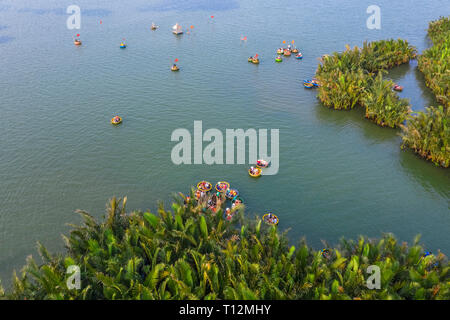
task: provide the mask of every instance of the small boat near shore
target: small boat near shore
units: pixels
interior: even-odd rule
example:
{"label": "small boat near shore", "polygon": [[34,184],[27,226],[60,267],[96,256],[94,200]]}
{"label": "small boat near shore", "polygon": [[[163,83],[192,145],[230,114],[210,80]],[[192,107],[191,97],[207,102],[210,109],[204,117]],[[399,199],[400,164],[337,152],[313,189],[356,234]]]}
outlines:
{"label": "small boat near shore", "polygon": [[281,57],[282,56],[277,56],[275,59],[276,62],[282,62],[283,61]]}
{"label": "small boat near shore", "polygon": [[215,190],[218,192],[223,192],[227,191],[230,187],[230,184],[228,182],[224,181],[219,181],[215,186]]}
{"label": "small boat near shore", "polygon": [[212,188],[212,184],[210,182],[206,181],[200,181],[197,185],[197,189],[201,191],[206,192],[210,191]]}
{"label": "small boat near shore", "polygon": [[403,90],[403,86],[401,86],[397,84],[396,83],[393,87],[394,92],[395,91],[397,91],[401,92]]}
{"label": "small boat near shore", "polygon": [[303,81],[303,85],[308,88],[316,87],[320,87],[320,84],[318,80],[316,79],[306,79],[304,80]]}
{"label": "small boat near shore", "polygon": [[227,189],[226,192],[226,197],[231,200],[238,196],[239,195],[239,191],[236,189]]}
{"label": "small boat near shore", "polygon": [[275,215],[272,213],[266,213],[262,218],[262,219],[266,224],[273,225],[277,225],[279,222],[279,218]]}

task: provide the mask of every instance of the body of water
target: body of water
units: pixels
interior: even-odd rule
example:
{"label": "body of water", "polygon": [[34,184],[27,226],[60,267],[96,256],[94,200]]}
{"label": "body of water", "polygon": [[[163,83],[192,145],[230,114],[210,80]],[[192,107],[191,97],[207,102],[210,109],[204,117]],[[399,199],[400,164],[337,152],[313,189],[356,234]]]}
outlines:
{"label": "body of water", "polygon": [[[402,241],[410,241],[420,232],[426,248],[434,252],[441,250],[448,255],[450,251],[450,173],[401,149],[399,131],[380,127],[363,118],[363,110],[335,111],[323,107],[316,98],[316,91],[302,88],[302,80],[313,76],[320,56],[368,41],[391,38],[405,38],[421,52],[430,45],[425,33],[429,22],[449,13],[448,1],[376,1],[381,10],[381,30],[369,30],[366,26],[367,8],[373,1],[348,0],[303,2],[291,1],[142,1],[78,1],[82,15],[81,30],[68,30],[66,9],[72,1],[41,0],[3,1],[0,5],[0,276],[4,284],[9,283],[13,269],[20,269],[29,253],[36,256],[36,242],[40,241],[53,251],[62,250],[61,234],[70,230],[65,224],[81,222],[74,209],[85,209],[99,218],[103,215],[106,201],[112,196],[128,196],[129,209],[155,210],[158,199],[168,203],[175,192],[186,192],[200,180],[226,180],[239,190],[246,201],[248,216],[273,211],[280,217],[280,229],[290,229],[288,234],[292,242],[303,236],[317,249],[322,249],[321,239],[334,244],[342,237],[355,238],[360,234],[378,238],[385,232],[392,232]],[[204,128],[280,129],[280,169],[277,175],[251,179],[247,173],[248,165],[174,165],[171,160],[171,133],[179,127],[192,131],[195,120],[202,120]],[[410,98],[414,111],[436,103],[415,62],[391,70],[389,76],[405,88],[400,96]],[[303,60],[286,57],[282,63],[275,63],[276,50],[284,41],[289,44],[293,40],[304,56]],[[177,22],[192,32],[178,37],[171,34],[171,26]],[[110,119],[118,113],[125,120],[119,127],[111,126]],[[247,57],[259,53],[261,64],[254,65],[247,62]],[[73,46],[72,36],[81,33],[82,47]],[[181,71],[175,73],[168,69],[176,58]],[[124,37],[128,46],[124,51],[118,48]],[[153,21],[161,27],[156,32],[149,29]]]}

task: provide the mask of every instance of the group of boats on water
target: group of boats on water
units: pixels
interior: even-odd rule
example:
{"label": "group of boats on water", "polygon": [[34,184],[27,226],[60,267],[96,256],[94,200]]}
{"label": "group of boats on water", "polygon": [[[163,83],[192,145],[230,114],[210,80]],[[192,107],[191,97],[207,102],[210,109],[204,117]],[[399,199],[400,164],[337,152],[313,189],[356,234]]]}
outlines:
{"label": "group of boats on water", "polygon": [[305,88],[308,88],[319,87],[320,85],[319,81],[317,79],[313,78],[314,79],[307,79],[303,80],[303,84]]}
{"label": "group of boats on water", "polygon": [[[195,199],[197,202],[204,201],[206,207],[214,213],[218,210],[216,209],[221,206],[222,202],[220,199],[225,199],[231,202],[231,207],[226,207],[223,218],[230,222],[237,211],[238,206],[244,204],[243,198],[239,196],[239,191],[235,188],[231,188],[229,182],[225,181],[220,181],[215,184],[213,189],[213,185],[209,182],[205,180],[198,182],[196,191],[195,192]],[[263,221],[270,225],[277,225],[279,221],[278,217],[270,212],[263,215]],[[188,196],[185,203],[190,200]]]}
{"label": "group of boats on water", "polygon": [[287,48],[278,48],[277,51],[277,56],[275,59],[276,62],[282,62],[283,60],[281,56],[289,57],[290,56],[293,54],[296,59],[303,59],[303,55],[302,54],[294,45],[293,49],[289,44]]}
{"label": "group of boats on water", "polygon": [[[302,53],[294,46],[289,45],[285,48],[281,48],[283,47],[277,49],[277,56],[275,59],[276,62],[283,62],[282,56],[288,57],[295,53],[295,59],[302,59],[303,57]],[[249,170],[249,175],[253,177],[259,177],[261,174],[261,169],[264,168],[264,165],[258,165],[257,163],[256,167],[251,167]],[[316,79],[307,79],[303,81],[304,88],[310,88],[319,87],[320,83]],[[172,34],[179,35],[184,33],[180,24],[176,23],[172,28]],[[258,53],[248,58],[248,62],[255,64],[259,64],[260,62]],[[111,124],[116,125],[122,123],[122,119],[120,116],[116,116],[111,119]],[[74,39],[74,45],[80,46],[82,43],[80,38]],[[171,71],[178,71],[181,69],[174,63],[171,67]],[[400,91],[404,88],[396,84],[393,88],[393,90]],[[160,27],[153,23],[151,24],[151,30],[156,30]],[[128,46],[122,41],[119,46],[121,49],[125,49]],[[257,160],[260,161],[265,161],[263,160]],[[265,164],[268,166],[268,163]]]}
{"label": "group of boats on water", "polygon": [[[292,56],[290,55],[295,54],[295,58],[298,59],[302,59],[303,57],[302,53],[295,47],[293,49],[289,44],[287,48],[278,48],[277,52],[277,56],[275,59],[276,62],[282,62],[283,60],[281,56],[283,55],[287,57]],[[254,54],[256,55],[248,57],[248,62],[255,64],[259,64],[259,58],[258,54]]]}

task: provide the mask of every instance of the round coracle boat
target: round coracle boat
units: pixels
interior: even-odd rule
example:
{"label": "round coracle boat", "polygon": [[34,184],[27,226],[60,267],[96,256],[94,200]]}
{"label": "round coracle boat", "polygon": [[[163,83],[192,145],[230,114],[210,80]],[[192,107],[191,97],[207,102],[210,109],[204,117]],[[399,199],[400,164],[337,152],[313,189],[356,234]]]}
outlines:
{"label": "round coracle boat", "polygon": [[197,189],[201,191],[207,192],[211,190],[212,188],[212,184],[210,182],[206,181],[200,181],[197,185]]}
{"label": "round coracle boat", "polygon": [[279,222],[279,218],[275,215],[272,213],[268,213],[264,215],[262,219],[266,224],[273,225],[277,225]]}
{"label": "round coracle boat", "polygon": [[215,186],[216,191],[220,192],[224,192],[228,189],[230,188],[230,184],[228,182],[224,181],[219,181],[221,182],[218,182]]}
{"label": "round coracle boat", "polygon": [[233,199],[239,195],[239,191],[236,189],[227,189],[226,193],[226,197],[231,200],[232,199]]}
{"label": "round coracle boat", "polygon": [[116,125],[120,124],[121,122],[122,124],[122,118],[120,116],[116,116],[111,119],[111,124]]}
{"label": "round coracle boat", "polygon": [[262,171],[261,168],[255,167],[257,168],[253,168],[253,171],[251,167],[248,171],[248,172],[250,176],[256,178],[260,176]]}
{"label": "round coracle boat", "polygon": [[258,159],[260,160],[257,160],[256,165],[257,167],[262,168],[266,168],[268,167],[270,163],[267,161],[262,159]]}

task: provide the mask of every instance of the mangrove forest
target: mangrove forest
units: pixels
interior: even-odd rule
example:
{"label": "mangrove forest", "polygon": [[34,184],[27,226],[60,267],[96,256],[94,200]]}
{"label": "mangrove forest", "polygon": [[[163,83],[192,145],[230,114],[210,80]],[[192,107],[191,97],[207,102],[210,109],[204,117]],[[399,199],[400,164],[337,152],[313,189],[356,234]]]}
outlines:
{"label": "mangrove forest", "polygon": [[[362,48],[355,47],[351,49],[347,44],[345,52],[335,52],[330,55],[324,55],[320,60],[316,73],[316,77],[319,83],[318,99],[326,106],[338,110],[349,110],[361,105],[365,110],[365,117],[382,127],[401,128],[402,149],[410,149],[423,158],[445,168],[450,166],[450,115],[449,111],[450,57],[450,17],[444,17],[429,23],[428,35],[434,46],[424,51],[422,55],[417,55],[417,50],[405,40],[381,40],[363,44]],[[412,112],[408,99],[400,98],[394,90],[396,85],[390,80],[383,78],[388,69],[406,63],[415,58],[418,58],[418,68],[424,75],[426,84],[434,93],[441,106],[430,106],[423,112]]]}
{"label": "mangrove forest", "polygon": [[[135,211],[130,213],[126,212],[126,199],[113,198],[108,202],[105,218],[98,223],[88,212],[78,211],[84,221],[81,226],[74,226],[69,236],[63,236],[66,249],[64,253],[52,254],[40,243],[38,249],[43,263],[37,263],[31,256],[19,274],[14,274],[12,288],[1,295],[8,299],[229,299],[351,299],[355,300],[376,299],[450,299],[450,264],[442,253],[427,252],[419,243],[418,236],[411,245],[400,243],[389,233],[377,240],[361,237],[356,241],[342,239],[338,246],[320,250],[309,247],[303,238],[294,246],[288,241],[286,232],[280,232],[275,225],[267,225],[260,218],[248,219],[244,218],[244,205],[240,204],[234,208],[233,220],[224,219],[222,206],[218,211],[203,207],[204,203],[196,200],[193,191],[190,197],[177,195],[169,211],[160,203],[157,216],[150,212]],[[70,266],[78,266],[80,270],[80,289],[69,288],[67,282],[71,274],[66,272]],[[367,284],[369,266],[377,266],[380,271],[380,288],[371,288]]]}

